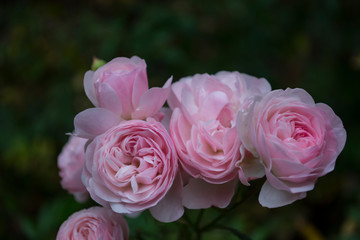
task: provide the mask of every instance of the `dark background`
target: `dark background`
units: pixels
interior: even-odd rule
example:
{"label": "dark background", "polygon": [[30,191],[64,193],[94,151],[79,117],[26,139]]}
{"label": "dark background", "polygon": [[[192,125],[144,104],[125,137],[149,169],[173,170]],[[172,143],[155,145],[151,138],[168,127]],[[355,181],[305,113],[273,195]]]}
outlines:
{"label": "dark background", "polygon": [[[84,93],[82,85],[83,75],[90,67],[94,56],[108,61],[119,56],[129,57],[136,55],[146,60],[150,86],[162,86],[171,74],[176,79],[197,73],[215,73],[221,70],[237,71],[268,79],[274,89],[292,87],[304,88],[314,97],[315,101],[328,103],[342,119],[348,134],[347,143],[333,172],[321,178],[313,191],[309,192],[307,198],[285,207],[271,210],[260,207],[255,196],[230,216],[224,219],[223,223],[244,232],[254,239],[360,239],[359,225],[360,221],[360,128],[358,124],[360,77],[360,0],[314,0],[292,1],[287,0],[171,1],[146,1],[132,0],[112,1],[1,1],[0,8],[0,239],[54,239],[61,223],[72,213],[94,203],[79,204],[60,187],[56,157],[67,140],[65,133],[73,131],[73,116],[91,105]],[[146,213],[136,219],[129,219],[132,239],[177,239],[178,231],[185,236],[178,239],[187,239],[184,224],[159,224]],[[203,239],[237,239],[227,231],[213,230]],[[205,221],[217,213],[211,210],[205,216]],[[190,215],[196,215],[198,211],[191,211]]]}

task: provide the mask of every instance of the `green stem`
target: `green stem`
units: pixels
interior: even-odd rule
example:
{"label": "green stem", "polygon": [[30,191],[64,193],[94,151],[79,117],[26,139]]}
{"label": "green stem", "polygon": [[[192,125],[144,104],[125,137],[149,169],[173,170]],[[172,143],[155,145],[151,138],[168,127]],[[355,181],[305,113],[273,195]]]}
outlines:
{"label": "green stem", "polygon": [[195,224],[196,229],[197,229],[201,228],[199,227],[204,213],[204,209],[201,209],[197,217]]}
{"label": "green stem", "polygon": [[234,235],[238,237],[239,239],[244,240],[250,240],[252,239],[248,236],[241,232],[236,229],[226,226],[220,225],[214,225],[214,228],[216,228],[225,230],[229,231]]}
{"label": "green stem", "polygon": [[198,215],[195,223],[196,235],[196,240],[201,240],[202,236],[202,231],[200,227],[200,224],[204,213],[204,209],[201,209]]}

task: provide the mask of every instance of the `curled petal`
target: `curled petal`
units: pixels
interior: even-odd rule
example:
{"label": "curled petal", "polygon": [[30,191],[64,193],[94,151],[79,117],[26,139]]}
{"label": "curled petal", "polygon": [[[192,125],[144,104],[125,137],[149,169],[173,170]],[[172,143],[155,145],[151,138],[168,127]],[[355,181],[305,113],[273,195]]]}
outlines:
{"label": "curled petal", "polygon": [[91,139],[98,135],[100,135],[113,126],[119,123],[121,119],[116,115],[112,112],[106,109],[102,108],[90,108],[81,112],[75,116],[74,123],[75,128],[74,135],[79,137]]}
{"label": "curled petal", "polygon": [[163,87],[164,88],[159,88],[155,87],[148,90],[141,96],[140,100],[139,105],[136,109],[132,114],[132,118],[135,119],[144,119],[153,115],[157,113],[164,104],[167,98],[169,92],[169,88],[171,84],[172,80],[172,77],[168,79],[168,80]]}

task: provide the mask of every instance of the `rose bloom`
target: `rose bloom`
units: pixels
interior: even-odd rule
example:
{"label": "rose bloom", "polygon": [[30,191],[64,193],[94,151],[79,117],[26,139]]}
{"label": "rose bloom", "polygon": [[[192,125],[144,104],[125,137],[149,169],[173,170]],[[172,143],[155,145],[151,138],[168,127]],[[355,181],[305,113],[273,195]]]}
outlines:
{"label": "rose bloom", "polygon": [[136,56],[130,58],[120,57],[112,60],[99,68],[95,71],[87,71],[84,78],[84,86],[86,94],[95,107],[87,109],[76,116],[74,120],[75,130],[75,135],[82,137],[91,139],[118,124],[121,120],[140,119],[144,120],[148,117],[154,117],[159,111],[165,102],[168,94],[172,79],[171,77],[165,84],[163,88],[156,87],[149,89],[145,61]]}
{"label": "rose bloom", "polygon": [[239,110],[248,108],[256,97],[263,95],[271,90],[269,83],[264,79],[260,79],[236,72],[220,72],[214,75],[199,74],[181,79],[172,85],[168,100],[169,105],[173,112],[170,122],[170,131],[183,168],[192,178],[184,190],[184,205],[189,208],[205,208],[214,205],[220,207],[225,207],[231,199],[236,183],[235,179],[239,170],[236,165],[241,163],[242,156],[240,151],[241,143],[237,135],[235,124],[236,115]]}
{"label": "rose bloom", "polygon": [[[260,192],[259,200],[262,205],[268,207],[279,207],[305,197],[307,191],[312,190],[317,179],[333,170],[336,159],[342,150],[346,140],[346,133],[341,120],[330,107],[322,103],[315,104],[311,96],[304,89],[273,90],[254,104],[251,112],[239,112],[238,125],[239,135],[243,143],[263,167],[267,179]],[[257,161],[253,159],[255,166]]]}
{"label": "rose bloom", "polygon": [[88,209],[82,210],[71,215],[61,226],[57,234],[56,240],[100,240],[127,240],[129,237],[129,232],[128,225],[123,217],[119,214],[117,214],[108,209],[100,207],[93,207]]}
{"label": "rose bloom", "polygon": [[64,146],[61,152],[58,157],[58,166],[60,170],[59,174],[61,178],[61,184],[62,188],[67,190],[69,193],[73,194],[78,202],[84,202],[88,197],[88,193],[85,187],[82,182],[81,178],[82,170],[84,165],[85,157],[85,145],[87,141],[86,139],[80,138],[74,136],[70,136],[69,140]]}
{"label": "rose bloom", "polygon": [[[151,212],[155,218],[161,221],[174,221],[182,215],[181,200],[181,196],[167,204],[163,202],[170,199],[165,197],[168,193],[180,195],[179,189],[170,191],[177,173],[177,155],[172,141],[168,133],[162,124],[150,118],[148,121],[136,120],[131,120],[122,122],[96,138],[90,143],[86,150],[86,161],[83,176],[83,181],[93,199],[100,204],[106,207],[110,207],[114,211],[120,213],[134,214],[150,208]],[[174,187],[182,186],[178,180]],[[170,208],[166,211],[160,211],[160,208]],[[163,198],[167,199],[162,202]]]}

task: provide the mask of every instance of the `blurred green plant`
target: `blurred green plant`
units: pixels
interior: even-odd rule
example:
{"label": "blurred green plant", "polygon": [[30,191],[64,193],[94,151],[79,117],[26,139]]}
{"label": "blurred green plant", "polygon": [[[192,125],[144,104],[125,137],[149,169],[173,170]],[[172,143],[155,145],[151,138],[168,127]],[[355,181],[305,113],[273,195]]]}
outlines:
{"label": "blurred green plant", "polygon": [[[53,239],[61,223],[73,212],[87,206],[78,204],[60,187],[56,158],[67,139],[66,133],[73,131],[73,116],[91,105],[84,94],[82,80],[85,72],[89,69],[94,55],[109,62],[114,57],[138,55],[147,61],[150,86],[161,86],[171,74],[176,79],[197,73],[215,73],[221,70],[234,70],[269,79],[273,88],[303,87],[314,97],[316,102],[327,102],[341,118],[348,132],[347,144],[337,163],[335,171],[322,179],[306,199],[284,208],[269,210],[259,206],[255,197],[220,223],[243,232],[255,239],[359,239],[359,216],[360,128],[357,115],[359,109],[360,67],[359,61],[360,51],[360,2],[355,0],[286,1],[272,0],[185,1],[181,0],[167,1],[113,0],[99,1],[38,1],[2,1],[0,8],[0,119],[2,128],[0,142],[0,235],[2,239]],[[131,227],[131,239],[176,239],[179,230],[183,240],[192,237],[185,224],[164,224],[156,222],[145,213],[138,218],[128,220]],[[226,230],[218,229],[204,234],[204,239],[237,239]],[[204,215],[202,219],[211,219],[218,213],[213,209]],[[199,211],[190,211],[190,219],[196,219]]]}

